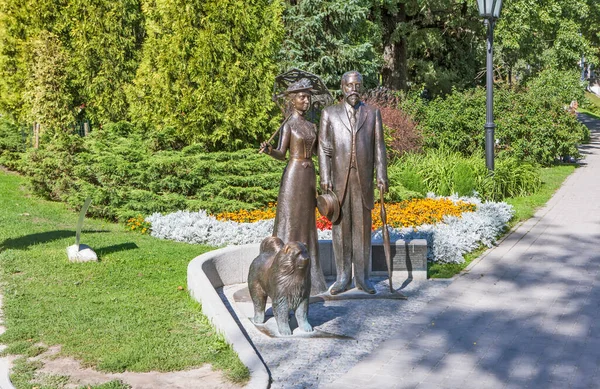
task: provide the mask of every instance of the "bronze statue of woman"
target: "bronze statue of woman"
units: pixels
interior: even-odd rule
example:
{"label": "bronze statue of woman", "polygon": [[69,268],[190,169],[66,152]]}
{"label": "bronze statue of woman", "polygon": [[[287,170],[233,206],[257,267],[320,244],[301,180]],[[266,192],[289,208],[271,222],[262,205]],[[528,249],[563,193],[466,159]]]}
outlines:
{"label": "bronze statue of woman", "polygon": [[304,117],[311,104],[311,91],[312,86],[309,80],[305,78],[289,85],[285,93],[291,112],[281,128],[278,147],[274,149],[268,142],[261,143],[261,150],[275,159],[284,160],[289,149],[289,161],[283,173],[278,196],[276,215],[273,236],[279,237],[285,243],[293,241],[298,241],[304,243],[308,249],[311,259],[311,294],[323,293],[327,288],[319,260],[318,249],[318,241],[315,212],[316,206],[316,175],[312,157],[317,152],[317,133],[316,126]]}

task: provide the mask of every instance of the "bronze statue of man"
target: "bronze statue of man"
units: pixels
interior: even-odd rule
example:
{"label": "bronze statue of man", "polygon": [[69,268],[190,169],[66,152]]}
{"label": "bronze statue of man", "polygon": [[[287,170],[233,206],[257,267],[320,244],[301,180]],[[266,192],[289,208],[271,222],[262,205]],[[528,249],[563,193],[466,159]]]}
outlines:
{"label": "bronze statue of man", "polygon": [[350,287],[352,276],[352,264],[354,268],[354,281],[357,288],[371,294],[376,292],[369,278],[369,265],[371,249],[371,232],[372,224],[371,211],[374,206],[374,171],[378,187],[386,193],[388,189],[387,166],[385,146],[381,115],[380,110],[362,103],[359,95],[363,82],[362,75],[356,71],[349,71],[342,76],[341,89],[343,93],[343,101],[323,109],[321,117],[318,146],[320,173],[320,185],[323,191],[333,191],[340,202],[340,216],[332,225],[333,250],[338,278],[329,290],[332,295],[342,293]]}

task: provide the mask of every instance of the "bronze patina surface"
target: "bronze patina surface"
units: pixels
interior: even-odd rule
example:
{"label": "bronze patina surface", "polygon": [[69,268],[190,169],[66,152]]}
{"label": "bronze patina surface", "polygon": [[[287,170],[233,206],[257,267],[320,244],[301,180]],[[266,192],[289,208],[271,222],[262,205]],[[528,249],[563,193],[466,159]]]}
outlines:
{"label": "bronze patina surface", "polygon": [[283,241],[276,237],[269,237],[264,239],[261,244],[259,256],[254,259],[249,269],[248,282],[248,288],[254,307],[254,314],[253,323],[262,325],[265,321],[265,309],[268,296],[272,302],[272,310],[275,317],[279,334],[285,336],[292,335],[289,320],[289,312],[293,309],[299,327],[305,332],[310,332],[314,330],[307,320],[308,315],[310,291],[310,258],[306,248],[301,242],[289,242],[284,245]]}
{"label": "bronze patina surface", "polygon": [[278,198],[273,236],[279,237],[284,243],[296,241],[303,243],[307,248],[311,258],[311,264],[312,294],[318,294],[326,291],[326,284],[319,260],[315,208],[316,210],[316,173],[312,158],[317,148],[317,131],[316,126],[304,117],[311,104],[311,96],[312,84],[308,79],[304,78],[288,86],[287,97],[291,107],[291,112],[281,128],[278,147],[274,148],[267,142],[261,143],[261,150],[275,159],[285,160],[289,152],[289,160],[282,176]]}
{"label": "bronze patina surface", "polygon": [[369,262],[371,247],[371,211],[374,206],[374,177],[383,192],[388,191],[387,163],[381,115],[379,109],[369,106],[361,101],[362,77],[359,72],[351,71],[342,76],[341,87],[344,97],[342,102],[325,108],[322,112],[319,133],[318,150],[320,173],[320,185],[323,192],[333,191],[340,202],[340,214],[338,220],[332,225],[333,250],[338,278],[329,290],[332,295],[342,293],[350,287],[352,276],[352,267],[354,267],[354,281],[357,288],[371,294],[376,292],[369,278]]}

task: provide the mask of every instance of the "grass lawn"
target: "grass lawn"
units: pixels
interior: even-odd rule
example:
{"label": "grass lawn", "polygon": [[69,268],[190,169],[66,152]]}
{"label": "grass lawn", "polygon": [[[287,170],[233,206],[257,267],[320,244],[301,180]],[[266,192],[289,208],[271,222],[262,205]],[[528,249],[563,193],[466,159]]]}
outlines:
{"label": "grass lawn", "polygon": [[600,110],[600,97],[599,97],[593,93],[587,91],[583,93],[585,93],[585,96],[589,101],[592,105],[594,105],[597,110]]}
{"label": "grass lawn", "polygon": [[[85,219],[81,241],[94,249],[101,260],[96,263],[69,263],[64,249],[75,242],[75,230],[78,214],[67,209],[64,204],[39,199],[31,196],[26,188],[26,178],[0,171],[0,278],[2,283],[4,319],[7,330],[0,338],[0,342],[8,346],[6,353],[32,356],[43,352],[46,346],[62,345],[62,354],[78,359],[84,366],[110,372],[135,371],[174,371],[211,363],[215,368],[224,369],[227,378],[240,383],[249,377],[248,371],[225,341],[215,331],[201,311],[201,306],[190,297],[186,290],[186,271],[188,262],[211,247],[165,241],[125,230],[125,226],[91,219]],[[11,379],[20,387],[33,388],[27,381],[32,375],[31,367],[20,360]],[[121,388],[117,384],[103,388]]]}
{"label": "grass lawn", "polygon": [[585,109],[581,109],[581,108],[576,111],[579,113],[585,114],[597,119],[600,119],[600,114],[597,114],[591,111]]}
{"label": "grass lawn", "polygon": [[[575,170],[575,165],[560,165],[541,169],[542,188],[534,194],[529,196],[512,198],[504,200],[515,208],[515,214],[509,225],[510,228],[522,221],[528,219],[534,215],[535,211],[546,203],[569,175]],[[428,263],[428,274],[429,278],[450,278],[464,269],[476,258],[486,251],[487,247],[483,246],[478,249],[465,255],[465,262],[461,264],[450,264]]]}
{"label": "grass lawn", "polygon": [[585,96],[589,103],[584,107],[578,108],[578,112],[587,114],[593,117],[600,119],[600,98],[594,94],[586,91]]}

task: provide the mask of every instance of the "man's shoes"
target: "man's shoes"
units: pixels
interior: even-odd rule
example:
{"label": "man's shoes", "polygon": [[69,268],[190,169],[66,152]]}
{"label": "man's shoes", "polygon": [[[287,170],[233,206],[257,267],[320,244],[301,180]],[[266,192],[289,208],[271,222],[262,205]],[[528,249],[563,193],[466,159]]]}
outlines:
{"label": "man's shoes", "polygon": [[369,294],[375,294],[376,292],[375,288],[374,288],[372,283],[369,280],[359,281],[355,278],[355,282],[356,288],[365,292]]}
{"label": "man's shoes", "polygon": [[336,295],[341,293],[347,290],[349,286],[349,282],[340,281],[336,281],[331,287],[329,291],[331,295]]}

